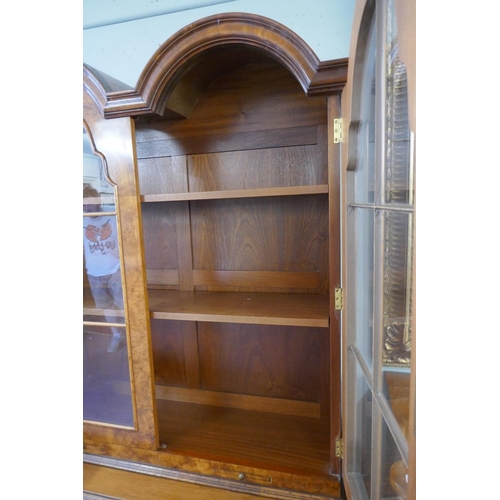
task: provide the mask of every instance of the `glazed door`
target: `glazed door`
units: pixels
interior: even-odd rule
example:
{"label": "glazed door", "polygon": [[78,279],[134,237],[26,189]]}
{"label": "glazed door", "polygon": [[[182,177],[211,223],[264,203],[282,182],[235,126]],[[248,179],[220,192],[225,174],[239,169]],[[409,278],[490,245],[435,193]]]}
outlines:
{"label": "glazed door", "polygon": [[158,447],[150,351],[149,320],[145,291],[140,234],[140,209],[134,164],[134,126],[130,117],[104,121],[91,96],[84,90],[83,157],[83,356],[84,383],[83,392],[84,444],[90,449],[95,442],[134,446],[139,448],[154,449]]}
{"label": "glazed door", "polygon": [[346,193],[345,204],[345,286],[347,295],[344,322],[343,440],[344,444],[343,478],[349,500],[409,499],[409,468],[411,453],[409,446],[414,428],[412,378],[412,347],[414,332],[414,136],[410,126],[408,98],[408,77],[406,68],[400,56],[397,12],[393,0],[362,1],[358,7],[358,34],[350,79],[352,87],[348,96],[348,142],[344,168]]}

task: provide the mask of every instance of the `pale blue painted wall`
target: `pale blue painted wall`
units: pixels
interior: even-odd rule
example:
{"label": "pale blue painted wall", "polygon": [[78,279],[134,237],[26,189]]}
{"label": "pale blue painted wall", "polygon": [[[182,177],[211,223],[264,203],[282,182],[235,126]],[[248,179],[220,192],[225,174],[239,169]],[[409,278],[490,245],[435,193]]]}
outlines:
{"label": "pale blue painted wall", "polygon": [[83,0],[83,62],[135,88],[135,86],[142,70],[154,53],[168,38],[187,25],[202,18],[219,13],[232,12],[242,12],[262,15],[284,24],[302,38],[312,49],[321,61],[348,57],[350,38],[355,0],[134,0]]}

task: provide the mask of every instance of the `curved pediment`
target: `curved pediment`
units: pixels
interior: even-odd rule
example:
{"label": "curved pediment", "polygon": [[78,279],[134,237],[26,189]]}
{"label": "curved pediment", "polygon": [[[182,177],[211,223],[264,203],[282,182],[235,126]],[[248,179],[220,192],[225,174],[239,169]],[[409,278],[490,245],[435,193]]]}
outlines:
{"label": "curved pediment", "polygon": [[225,72],[240,65],[267,59],[276,60],[289,70],[309,96],[328,95],[341,91],[345,83],[347,74],[347,59],[321,62],[309,46],[299,37],[284,25],[270,19],[252,14],[238,13],[229,13],[207,17],[187,26],[168,39],[155,53],[146,65],[139,78],[135,90],[88,66],[84,66],[84,80],[105,117],[156,115],[171,118],[188,117],[195,105],[212,81],[223,76]]}

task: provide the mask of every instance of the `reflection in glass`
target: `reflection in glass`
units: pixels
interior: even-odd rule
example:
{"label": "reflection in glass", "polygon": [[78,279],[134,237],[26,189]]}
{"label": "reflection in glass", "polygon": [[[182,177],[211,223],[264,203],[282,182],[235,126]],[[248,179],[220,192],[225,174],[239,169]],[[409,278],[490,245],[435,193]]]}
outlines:
{"label": "reflection in glass", "polygon": [[382,441],[380,467],[381,465],[380,498],[383,500],[400,500],[407,498],[407,468],[399,452],[392,435],[385,421],[382,422]]}
{"label": "reflection in glass", "polygon": [[360,430],[359,451],[359,471],[368,496],[370,499],[372,460],[371,448],[372,436],[372,393],[361,372],[358,367],[358,377],[357,400]]}
{"label": "reflection in glass", "polygon": [[356,360],[355,349],[351,348],[347,353],[349,364],[348,376],[351,382],[350,386],[351,392],[347,401],[348,407],[347,413],[352,416],[349,422],[349,436],[357,436],[352,441],[349,437],[346,441],[350,449],[348,456],[349,463],[347,467],[349,472],[349,482],[355,498],[366,499],[370,498],[372,471],[372,451],[371,447],[372,435],[372,407],[373,403],[372,393],[361,367]]}
{"label": "reflection in glass", "polygon": [[83,187],[88,189],[84,194],[84,211],[88,213],[94,211],[114,211],[114,188],[107,179],[105,169],[101,157],[94,153],[88,133],[84,126],[83,131]]}
{"label": "reflection in glass", "polygon": [[393,1],[388,1],[387,20],[386,81],[386,92],[385,111],[386,115],[385,160],[385,179],[386,183],[385,190],[386,203],[391,203],[413,205],[414,191],[411,135],[408,112],[408,93],[406,68],[399,58],[399,48],[397,34],[397,27]]}
{"label": "reflection in glass", "polygon": [[350,489],[357,488],[352,497],[363,499],[403,499],[408,455],[408,431],[410,420],[410,392],[413,302],[414,166],[414,147],[408,112],[408,92],[406,68],[399,58],[398,37],[393,0],[366,4],[371,25],[366,44],[360,37],[360,53],[356,58],[353,86],[353,117],[349,127],[349,149],[347,169],[348,219],[348,251],[349,321],[347,329],[347,396],[348,414],[346,455]]}
{"label": "reflection in glass", "polygon": [[370,369],[374,369],[372,361],[373,357],[373,287],[374,278],[373,274],[374,262],[373,232],[374,230],[374,215],[372,211],[366,210],[357,210],[355,214],[356,220],[357,253],[356,266],[356,331],[355,344],[364,358]]}
{"label": "reflection in glass", "polygon": [[119,326],[124,326],[124,308],[121,275],[121,270],[116,217],[115,215],[103,215],[83,216],[84,267],[84,283],[88,283],[88,290],[84,296],[87,300],[84,311],[84,321],[86,312],[95,315],[100,316],[100,320],[116,326],[110,326],[113,335],[109,348],[109,352],[114,352],[125,344],[125,337]]}
{"label": "reflection in glass", "polygon": [[130,379],[121,271],[121,258],[113,187],[106,177],[102,158],[93,152],[90,139],[84,127],[83,155],[84,159],[83,206],[83,326],[84,370],[84,420],[127,426],[133,426],[134,422],[131,396]]}
{"label": "reflection in glass", "polygon": [[413,214],[409,213],[387,211],[384,215],[385,240],[384,263],[383,328],[383,340],[384,344],[383,355],[383,364],[397,366],[409,366],[411,357],[412,307],[412,274],[413,264],[412,260],[413,250]]}
{"label": "reflection in glass", "polygon": [[[83,331],[83,419],[87,421],[100,422],[129,427],[133,426],[133,411],[132,406],[127,348],[121,348],[112,354],[108,353],[109,343],[112,333],[109,327],[85,325]],[[123,327],[121,334],[126,335]]]}
{"label": "reflection in glass", "polygon": [[360,116],[359,145],[357,153],[354,201],[357,203],[374,203],[374,181],[375,159],[375,71],[376,57],[375,48],[376,44],[375,35],[375,29],[372,29],[370,34],[366,64],[364,70],[362,86]]}
{"label": "reflection in glass", "polygon": [[408,369],[403,370],[395,368],[385,368],[383,372],[383,393],[405,440],[408,441],[408,433],[410,413],[410,373]]}

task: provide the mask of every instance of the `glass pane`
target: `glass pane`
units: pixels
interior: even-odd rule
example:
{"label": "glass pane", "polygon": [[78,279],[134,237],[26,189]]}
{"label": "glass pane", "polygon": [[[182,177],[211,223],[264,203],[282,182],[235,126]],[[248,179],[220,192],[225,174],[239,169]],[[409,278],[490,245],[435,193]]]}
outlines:
{"label": "glass pane", "polygon": [[405,65],[399,60],[399,53],[396,20],[393,1],[388,2],[386,69],[386,132],[385,198],[385,203],[412,205],[414,196],[413,167],[412,159],[413,155],[408,113],[408,99],[407,76]]}
{"label": "glass pane", "polygon": [[352,386],[353,393],[349,403],[350,413],[353,417],[351,428],[351,434],[354,434],[348,440],[352,447],[348,452],[350,462],[349,469],[353,474],[352,481],[357,483],[357,489],[360,493],[362,497],[370,498],[371,482],[372,455],[371,450],[372,424],[372,393],[363,373],[359,365],[353,359],[354,367],[354,378]]}
{"label": "glass pane", "polygon": [[84,371],[83,402],[83,416],[84,420],[132,427],[134,422],[131,394],[128,358],[127,350],[125,346],[112,354],[109,353],[109,340],[117,331],[125,339],[125,329],[85,325],[83,329],[83,350],[84,360],[83,367]]}
{"label": "glass pane", "polygon": [[410,413],[410,370],[406,369],[390,368],[384,367],[383,372],[383,392],[402,433],[408,443],[408,432]]}
{"label": "glass pane", "polygon": [[398,500],[407,498],[407,468],[401,456],[394,440],[385,422],[382,422],[382,436],[381,457],[380,498],[384,500]]}
{"label": "glass pane", "polygon": [[[395,499],[405,498],[403,490],[396,489],[405,475],[405,465],[402,458],[407,456],[410,392],[410,370],[412,327],[413,249],[413,220],[412,208],[414,196],[413,139],[409,126],[406,68],[399,59],[397,31],[393,0],[375,3],[376,11],[362,56],[355,61],[363,61],[362,72],[353,80],[362,82],[359,88],[353,83],[353,120],[351,124],[350,147],[354,147],[355,166],[347,177],[350,210],[348,216],[350,238],[347,257],[351,263],[348,269],[350,309],[349,314],[347,367],[348,439],[346,454],[349,486],[354,498]],[[385,30],[384,37],[375,39],[375,24]],[[375,401],[382,405],[382,414]],[[375,162],[375,144],[378,148]],[[359,115],[359,124],[354,120]]]}
{"label": "glass pane", "polygon": [[372,370],[373,346],[373,281],[374,275],[373,271],[374,265],[374,210],[359,208],[355,210],[356,224],[355,230],[356,238],[356,250],[357,254],[356,265],[356,273],[355,292],[356,296],[355,321],[355,340],[354,342],[370,368]]}
{"label": "glass pane", "polygon": [[383,311],[383,365],[409,367],[411,356],[412,310],[412,289],[413,285],[412,276],[413,263],[412,259],[413,251],[413,215],[409,213],[388,211],[384,214],[385,220],[384,280]]}
{"label": "glass pane", "polygon": [[90,140],[84,128],[83,155],[84,173],[83,192],[83,330],[84,352],[84,419],[106,423],[127,426],[134,426],[131,394],[121,269],[121,259],[113,187],[106,177],[102,158],[93,152]]}
{"label": "glass pane", "polygon": [[374,203],[374,177],[375,155],[375,66],[376,62],[375,53],[375,29],[372,29],[370,35],[368,49],[361,87],[360,127],[359,131],[358,140],[355,185],[354,202],[359,203]]}
{"label": "glass pane", "polygon": [[84,321],[97,321],[118,324],[124,327],[124,309],[119,249],[117,235],[116,216],[110,215],[102,216],[83,216],[84,265],[83,272]]}
{"label": "glass pane", "polygon": [[101,157],[94,153],[89,136],[84,127],[83,130],[83,177],[84,199],[84,211],[88,213],[96,211],[114,211],[114,188],[106,178],[105,171]]}

